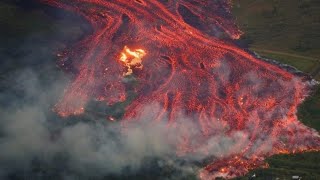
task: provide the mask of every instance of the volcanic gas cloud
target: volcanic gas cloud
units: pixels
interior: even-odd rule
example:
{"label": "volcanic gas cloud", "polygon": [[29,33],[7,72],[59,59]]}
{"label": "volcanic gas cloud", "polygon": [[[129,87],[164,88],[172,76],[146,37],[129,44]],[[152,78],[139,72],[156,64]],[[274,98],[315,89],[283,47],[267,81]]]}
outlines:
{"label": "volcanic gas cloud", "polygon": [[[241,33],[235,25],[230,13],[231,1],[227,0],[208,1],[204,0],[42,0],[43,3],[75,12],[88,20],[93,28],[93,33],[77,44],[63,53],[58,63],[60,67],[74,74],[74,79],[54,109],[62,116],[83,114],[86,103],[93,99],[104,102],[109,105],[127,100],[125,80],[130,75],[137,79],[138,85],[133,88],[137,98],[126,108],[123,125],[147,118],[155,122],[166,121],[168,128],[180,128],[191,122],[198,132],[184,130],[182,136],[177,144],[177,154],[182,156],[190,153],[201,152],[213,160],[199,172],[200,179],[213,179],[220,176],[230,178],[243,175],[253,168],[268,166],[263,161],[265,157],[279,153],[293,153],[320,149],[320,138],[318,133],[298,122],[296,114],[297,107],[309,93],[311,84],[305,77],[297,76],[277,66],[261,60],[233,44],[232,40],[240,37]],[[223,138],[236,137],[220,155],[212,152],[219,141],[218,137]],[[161,108],[154,110],[152,117],[146,117],[141,111],[146,105],[157,103]]]}

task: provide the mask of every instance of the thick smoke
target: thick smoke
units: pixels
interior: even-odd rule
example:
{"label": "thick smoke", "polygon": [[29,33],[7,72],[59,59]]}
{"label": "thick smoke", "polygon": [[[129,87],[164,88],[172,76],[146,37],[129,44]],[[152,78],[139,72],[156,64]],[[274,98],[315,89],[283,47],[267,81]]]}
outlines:
{"label": "thick smoke", "polygon": [[[65,118],[58,117],[52,110],[54,106],[61,97],[69,80],[67,76],[56,68],[53,60],[46,63],[41,63],[45,58],[46,51],[54,52],[59,45],[55,44],[51,45],[42,44],[35,47],[33,38],[28,38],[20,48],[32,47],[38,51],[24,55],[21,61],[29,65],[33,64],[37,67],[22,67],[8,73],[1,79],[0,104],[0,179],[100,179],[109,177],[122,179],[127,178],[131,175],[137,179],[152,179],[152,174],[161,179],[180,179],[193,178],[200,168],[218,158],[228,157],[238,153],[250,143],[250,136],[256,128],[255,124],[247,124],[243,131],[233,131],[226,136],[226,132],[231,128],[220,122],[219,118],[211,124],[215,134],[205,141],[201,140],[202,134],[199,125],[182,113],[175,118],[176,124],[175,128],[168,128],[166,116],[160,122],[154,122],[155,117],[162,109],[158,103],[145,104],[140,116],[145,119],[129,119],[134,123],[122,124],[123,120],[112,122],[104,117],[92,116],[88,111],[80,116]],[[270,152],[274,143],[267,132],[259,132],[259,136],[256,140],[248,153],[248,157],[258,149],[262,152]],[[251,71],[245,75],[248,84],[255,87],[255,94],[265,87],[261,87],[261,79]],[[230,82],[232,70],[228,63],[223,61],[217,71],[223,80]],[[183,147],[183,139],[191,140],[190,144],[198,147],[192,152],[185,153],[178,147]],[[250,119],[259,119],[259,111],[251,113]],[[280,109],[276,115],[285,116],[288,109]],[[0,54],[3,61],[10,62],[8,58]],[[240,89],[238,93],[248,91],[248,89]],[[276,81],[274,86],[284,82]],[[273,116],[275,114],[267,113],[267,115]]]}
{"label": "thick smoke", "polygon": [[[1,174],[4,176],[21,170],[26,171],[31,171],[35,159],[39,159],[43,163],[51,164],[57,156],[65,156],[61,162],[61,166],[66,166],[68,170],[73,171],[82,175],[88,175],[99,174],[104,175],[109,173],[116,174],[120,174],[123,170],[128,169],[131,171],[135,171],[142,167],[146,158],[162,158],[174,156],[174,150],[164,135],[165,126],[159,125],[148,125],[138,124],[134,126],[127,127],[125,133],[122,132],[119,122],[107,125],[102,119],[99,123],[93,121],[99,119],[91,119],[93,122],[86,122],[71,120],[65,120],[57,117],[51,112],[51,107],[57,99],[62,91],[63,84],[59,79],[46,87],[41,83],[37,74],[30,70],[26,70],[14,75],[15,80],[11,79],[17,86],[15,90],[20,92],[19,97],[23,98],[22,102],[12,104],[6,107],[2,107],[0,126],[1,130],[0,146],[1,150],[0,159]],[[72,125],[67,125],[67,123],[57,121],[71,121]],[[2,93],[1,96],[7,96]]]}
{"label": "thick smoke", "polygon": [[[213,160],[217,157],[227,157],[238,153],[248,145],[250,136],[255,127],[251,124],[247,124],[246,131],[235,131],[230,134],[225,134],[229,127],[222,124],[217,121],[213,124],[216,134],[206,141],[201,142],[201,130],[197,124],[193,124],[191,119],[181,113],[176,119],[176,128],[168,128],[167,119],[162,119],[162,123],[154,122],[154,117],[161,108],[159,104],[146,104],[141,113],[142,119],[130,119],[131,123],[122,124],[121,120],[114,122],[107,120],[105,116],[100,117],[81,115],[77,117],[65,118],[58,117],[52,110],[54,105],[61,96],[68,81],[66,77],[57,75],[56,69],[44,70],[48,77],[55,76],[55,78],[43,78],[43,70],[39,72],[33,69],[25,68],[8,74],[3,82],[10,83],[10,90],[2,91],[0,95],[1,99],[0,144],[0,170],[1,179],[8,179],[17,174],[30,178],[48,176],[53,173],[55,177],[77,179],[99,178],[111,176],[121,177],[125,174],[141,173],[146,168],[153,169],[171,167],[180,173],[170,173],[169,179],[182,179],[196,174],[203,165],[198,165],[208,160]],[[270,152],[274,142],[262,133],[249,152],[253,153],[257,147],[264,152]],[[178,149],[186,136],[193,141],[189,143],[199,146],[194,152],[178,154]],[[252,113],[251,119],[258,118],[258,113]],[[45,168],[41,170],[33,170],[41,167]],[[4,103],[5,99],[9,103]],[[254,76],[250,75],[252,80]]]}
{"label": "thick smoke", "polygon": [[[0,147],[1,151],[0,158],[1,179],[9,178],[14,174],[23,174],[27,177],[42,176],[53,171],[56,176],[74,178],[104,177],[109,175],[120,176],[125,172],[130,174],[140,172],[143,168],[153,166],[159,168],[168,166],[182,173],[178,175],[171,175],[169,179],[181,178],[191,174],[196,174],[199,168],[194,162],[200,162],[209,157],[222,157],[238,152],[231,152],[230,148],[240,141],[244,141],[243,145],[247,144],[248,138],[244,132],[236,132],[225,138],[222,125],[216,124],[217,135],[213,137],[196,152],[188,154],[177,155],[177,147],[186,134],[197,143],[200,132],[199,128],[186,117],[182,115],[177,119],[178,127],[173,129],[168,128],[166,120],[161,123],[152,121],[154,114],[161,107],[156,104],[147,104],[142,113],[143,120],[134,119],[132,123],[122,126],[120,122],[110,122],[104,118],[80,116],[75,118],[61,119],[51,109],[62,94],[67,81],[63,76],[49,82],[41,80],[41,75],[33,70],[25,69],[12,73],[6,81],[16,85],[10,90],[17,93],[6,106],[2,105],[0,126],[1,130]],[[5,91],[0,94],[2,98],[11,96]],[[36,166],[45,167],[43,171],[35,171]],[[55,75],[52,71],[46,71],[47,74]],[[206,148],[210,153],[205,152]]]}
{"label": "thick smoke", "polygon": [[[57,69],[43,68],[39,71],[31,68],[24,68],[10,73],[2,80],[2,84],[9,84],[7,90],[3,90],[0,95],[1,102],[0,141],[0,179],[13,179],[11,177],[39,179],[51,177],[62,179],[82,179],[112,177],[124,178],[128,176],[145,172],[146,167],[148,173],[155,173],[150,171],[165,171],[168,167],[177,171],[166,174],[167,179],[183,179],[197,174],[200,168],[209,161],[231,156],[238,153],[250,143],[250,136],[256,128],[255,124],[247,124],[243,131],[234,131],[226,136],[226,132],[230,128],[216,120],[212,126],[217,134],[211,136],[207,141],[201,141],[201,128],[190,119],[182,113],[175,120],[177,124],[174,128],[168,128],[167,118],[161,119],[162,123],[154,122],[154,117],[162,109],[158,103],[146,104],[140,115],[145,119],[130,119],[131,123],[122,124],[123,119],[116,122],[108,121],[105,116],[99,117],[84,115],[68,118],[62,118],[56,115],[52,110],[56,102],[62,95],[69,79],[62,73],[56,73]],[[267,133],[261,132],[248,153],[248,157],[257,150],[264,153],[271,152],[274,142]],[[181,143],[186,136],[198,147],[195,152],[178,154],[180,148]],[[248,71],[248,83],[259,84],[260,78]],[[249,119],[260,119],[258,112],[252,112]],[[277,116],[285,116],[287,109],[280,109]],[[154,176],[164,178],[163,174],[157,174]],[[266,115],[275,116],[272,113]]]}

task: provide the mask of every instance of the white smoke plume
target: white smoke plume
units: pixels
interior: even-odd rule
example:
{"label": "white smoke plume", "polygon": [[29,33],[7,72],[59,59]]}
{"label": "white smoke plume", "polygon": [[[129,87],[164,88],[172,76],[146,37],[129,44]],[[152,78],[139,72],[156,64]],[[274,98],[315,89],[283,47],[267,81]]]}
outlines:
{"label": "white smoke plume", "polygon": [[[177,119],[179,128],[169,129],[165,118],[162,123],[152,123],[153,114],[160,106],[156,104],[147,104],[142,113],[146,119],[134,121],[123,128],[119,122],[106,122],[105,118],[92,118],[88,121],[58,118],[52,110],[54,104],[63,92],[66,82],[65,78],[57,79],[49,84],[41,82],[39,75],[30,69],[15,73],[8,81],[16,83],[15,91],[20,92],[21,99],[17,99],[8,105],[1,108],[0,135],[0,167],[3,180],[13,173],[23,171],[27,177],[34,167],[34,161],[38,159],[41,163],[49,164],[47,168],[59,166],[66,168],[58,173],[64,173],[63,177],[74,178],[74,174],[84,179],[94,176],[101,177],[111,175],[119,176],[126,172],[133,173],[138,172],[146,166],[150,166],[150,160],[155,159],[156,166],[161,167],[170,166],[184,173],[168,177],[173,180],[179,176],[183,178],[185,174],[196,174],[201,166],[195,165],[195,161],[200,162],[209,157],[216,157],[227,156],[236,152],[230,151],[230,147],[239,141],[244,141],[243,146],[248,139],[246,132],[236,132],[227,137],[224,136],[224,132],[219,128],[219,124],[215,124],[218,133],[200,147],[198,151],[180,156],[177,155],[177,147],[186,133],[190,135],[190,139],[196,142],[200,130],[183,115]],[[209,149],[209,153],[202,151],[205,147]],[[0,96],[7,96],[3,92]],[[57,161],[57,157],[64,157]],[[71,172],[72,176],[66,176]],[[183,164],[182,159],[187,162]]]}

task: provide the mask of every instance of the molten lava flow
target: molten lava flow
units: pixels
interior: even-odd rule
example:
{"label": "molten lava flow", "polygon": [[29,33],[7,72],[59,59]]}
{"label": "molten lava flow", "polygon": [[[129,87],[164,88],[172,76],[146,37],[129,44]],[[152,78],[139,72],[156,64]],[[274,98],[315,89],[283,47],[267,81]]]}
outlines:
{"label": "molten lava flow", "polygon": [[142,59],[146,54],[144,50],[142,49],[137,49],[133,51],[132,51],[126,46],[125,45],[123,52],[121,54],[120,61],[123,62],[128,69],[126,73],[123,74],[126,75],[131,75],[133,71],[132,70],[133,66],[134,67],[142,69],[143,67],[142,63]]}
{"label": "molten lava flow", "polygon": [[[176,129],[180,136],[177,141],[177,154],[181,156],[196,153],[201,153],[213,161],[199,172],[201,179],[213,179],[219,176],[230,178],[243,175],[251,169],[268,166],[263,162],[264,158],[279,153],[293,153],[320,149],[320,138],[318,133],[298,122],[296,114],[297,107],[309,93],[311,85],[307,78],[295,75],[277,66],[264,61],[233,44],[232,40],[240,37],[241,33],[235,25],[230,12],[231,0],[204,1],[200,0],[41,0],[42,2],[80,14],[90,22],[94,31],[71,49],[65,51],[60,57],[59,66],[76,76],[55,108],[60,115],[67,116],[82,113],[87,102],[92,99],[105,102],[110,105],[127,99],[123,71],[127,75],[131,74],[140,82],[134,88],[136,97],[126,110],[124,124],[144,119],[156,122],[165,122],[169,128]],[[156,103],[159,108],[143,114],[143,107]],[[133,48],[141,47],[145,50]]]}

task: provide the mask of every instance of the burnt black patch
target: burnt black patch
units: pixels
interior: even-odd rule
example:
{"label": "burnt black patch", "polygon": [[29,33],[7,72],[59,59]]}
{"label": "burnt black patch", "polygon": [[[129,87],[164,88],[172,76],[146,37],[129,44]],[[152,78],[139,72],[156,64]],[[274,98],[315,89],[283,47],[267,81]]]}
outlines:
{"label": "burnt black patch", "polygon": [[125,34],[125,32],[128,28],[130,23],[130,19],[129,16],[128,16],[125,14],[123,14],[121,18],[122,23],[121,25],[117,31],[114,35],[111,40],[113,41],[111,42],[114,42],[120,37],[124,34]]}
{"label": "burnt black patch", "polygon": [[204,70],[205,68],[204,64],[203,63],[202,61],[199,65],[200,65],[200,68]]}
{"label": "burnt black patch", "polygon": [[198,29],[203,30],[202,26],[200,22],[200,18],[196,15],[190,10],[185,6],[180,4],[178,8],[178,11],[181,16],[186,23]]}

